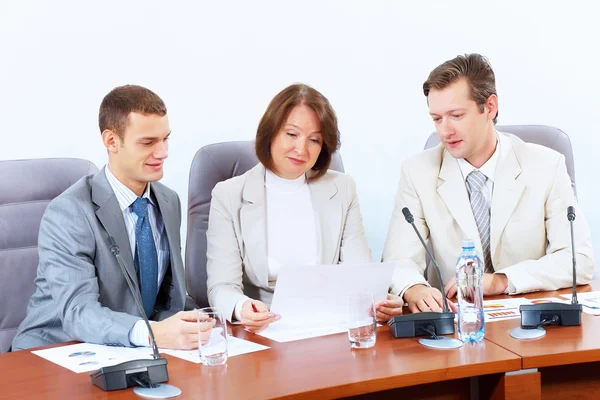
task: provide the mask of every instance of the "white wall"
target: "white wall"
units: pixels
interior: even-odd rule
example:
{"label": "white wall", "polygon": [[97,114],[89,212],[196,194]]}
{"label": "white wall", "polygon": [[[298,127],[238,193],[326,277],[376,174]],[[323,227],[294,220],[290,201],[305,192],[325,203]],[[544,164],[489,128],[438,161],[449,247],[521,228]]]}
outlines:
{"label": "white wall", "polygon": [[326,1],[150,2],[12,1],[2,0],[0,10],[0,159],[71,156],[86,158],[101,166],[106,161],[96,120],[100,100],[113,87],[129,83],[145,85],[158,93],[167,103],[173,133],[164,182],[179,193],[186,208],[188,170],[194,154],[201,146],[220,141],[252,139],[258,122],[272,96],[292,82],[306,82],[327,95],[337,112],[342,134],[342,153],[347,172],[356,179],[369,242],[376,260],[380,258],[402,159],[419,151],[433,128],[420,87],[432,68],[462,52],[478,52],[489,57],[496,73],[500,105],[499,124],[549,124],[568,132],[574,145],[579,200],[591,225],[595,248],[600,255],[600,211],[595,207],[598,189],[596,150],[600,144],[597,128],[600,117],[600,74],[598,50],[599,27],[593,2],[535,1],[472,2],[456,1]]}

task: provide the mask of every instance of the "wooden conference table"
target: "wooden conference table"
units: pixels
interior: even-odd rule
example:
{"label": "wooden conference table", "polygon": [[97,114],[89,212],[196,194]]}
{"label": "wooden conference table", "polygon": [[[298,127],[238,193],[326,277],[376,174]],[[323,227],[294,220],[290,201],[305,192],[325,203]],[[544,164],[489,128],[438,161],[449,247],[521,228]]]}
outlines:
{"label": "wooden conference table", "polygon": [[[370,349],[351,350],[346,333],[286,343],[276,343],[233,326],[232,332],[235,336],[272,347],[271,349],[230,358],[224,367],[208,367],[195,364],[167,355],[170,383],[182,389],[182,398],[215,399],[316,398],[354,397],[358,399],[376,398],[429,399],[492,399],[600,398],[600,318],[584,314],[581,327],[548,327],[545,337],[530,341],[517,341],[509,336],[510,329],[519,326],[519,319],[494,322],[486,325],[486,341],[453,350],[434,350],[421,346],[415,338],[395,339],[386,326],[380,327],[376,346]],[[71,399],[114,399],[139,398],[129,389],[107,393],[92,385],[88,373],[77,374],[34,355],[29,350],[0,355],[0,399],[42,398]],[[552,297],[570,290],[525,295],[530,298]],[[590,285],[579,287],[578,292],[600,290],[600,281],[595,281]]]}

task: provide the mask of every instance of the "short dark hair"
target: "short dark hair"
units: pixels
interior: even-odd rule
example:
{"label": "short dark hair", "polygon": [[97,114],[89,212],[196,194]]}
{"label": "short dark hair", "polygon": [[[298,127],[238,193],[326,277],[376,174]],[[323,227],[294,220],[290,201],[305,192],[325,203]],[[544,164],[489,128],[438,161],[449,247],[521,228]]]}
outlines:
{"label": "short dark hair", "polygon": [[[497,95],[495,81],[495,75],[487,58],[479,54],[473,53],[458,56],[440,65],[433,70],[423,85],[423,93],[427,97],[431,89],[441,90],[463,77],[466,78],[470,88],[471,97],[479,107],[480,111],[483,112],[486,101],[492,95]],[[493,121],[496,125],[498,113],[496,115]]]}
{"label": "short dark hair", "polygon": [[273,169],[273,164],[270,149],[273,140],[285,122],[292,109],[296,106],[305,105],[315,112],[319,120],[323,144],[315,165],[311,169],[317,172],[308,179],[315,180],[326,174],[331,162],[332,154],[340,148],[340,136],[336,114],[326,97],[310,86],[303,84],[295,84],[286,88],[276,95],[271,101],[259,123],[256,136],[255,147],[256,154],[260,162],[268,169]]}
{"label": "short dark hair", "polygon": [[148,115],[153,115],[164,116],[167,112],[166,106],[161,98],[149,89],[135,85],[126,85],[113,88],[104,98],[100,106],[99,115],[99,125],[101,134],[105,130],[109,129],[116,133],[122,138],[128,123],[129,114],[133,112]]}

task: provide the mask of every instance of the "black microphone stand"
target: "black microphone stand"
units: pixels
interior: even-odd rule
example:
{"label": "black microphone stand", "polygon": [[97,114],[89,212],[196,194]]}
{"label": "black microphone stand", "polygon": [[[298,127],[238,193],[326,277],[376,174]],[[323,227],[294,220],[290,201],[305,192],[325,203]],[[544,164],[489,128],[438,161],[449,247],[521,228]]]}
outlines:
{"label": "black microphone stand", "polygon": [[167,359],[160,357],[152,329],[139,297],[138,292],[124,266],[119,247],[115,242],[113,236],[108,236],[110,250],[115,256],[140,313],[148,329],[151,344],[153,351],[153,360],[142,359],[130,361],[119,364],[98,369],[90,374],[92,383],[106,391],[117,390],[135,386],[134,392],[144,397],[159,398],[169,398],[179,396],[182,390],[172,385],[158,384],[168,381]]}
{"label": "black microphone stand", "polygon": [[[450,335],[455,333],[455,329],[454,320],[455,314],[449,309],[446,297],[444,293],[444,285],[440,269],[429,249],[419,232],[414,223],[414,218],[406,206],[402,211],[407,222],[411,224],[416,234],[419,238],[434,266],[439,278],[443,300],[443,312],[424,312],[398,316],[394,316],[388,323],[391,332],[397,338],[411,337],[427,335],[431,335],[432,339],[421,339],[420,343],[430,347],[453,348],[462,346],[462,342],[456,339],[444,338],[438,335]],[[434,342],[439,342],[436,346]]]}

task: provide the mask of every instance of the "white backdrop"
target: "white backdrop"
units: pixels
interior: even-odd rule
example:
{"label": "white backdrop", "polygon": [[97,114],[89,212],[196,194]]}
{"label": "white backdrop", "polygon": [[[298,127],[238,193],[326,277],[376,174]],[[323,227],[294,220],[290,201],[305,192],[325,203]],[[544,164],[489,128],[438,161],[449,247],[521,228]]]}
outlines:
{"label": "white backdrop", "polygon": [[[421,149],[433,127],[420,86],[432,68],[460,53],[477,52],[488,56],[496,73],[500,105],[499,124],[545,124],[559,127],[569,134],[574,147],[579,200],[592,228],[597,261],[600,257],[600,211],[594,207],[598,196],[597,151],[600,141],[597,129],[600,118],[599,26],[593,1],[505,1],[501,2],[433,1],[239,1],[235,2],[153,1],[18,1],[0,0],[0,159],[51,157],[82,157],[102,166],[106,159],[97,124],[98,107],[104,95],[115,86],[131,83],[147,86],[159,94],[167,104],[173,133],[163,182],[178,192],[186,208],[189,166],[197,149],[213,142],[253,139],[259,119],[273,95],[293,82],[309,83],[327,96],[337,111],[342,135],[342,154],[347,172],[356,179],[364,222],[375,261],[380,258],[402,160]],[[185,241],[186,221],[182,221],[182,236]]]}

